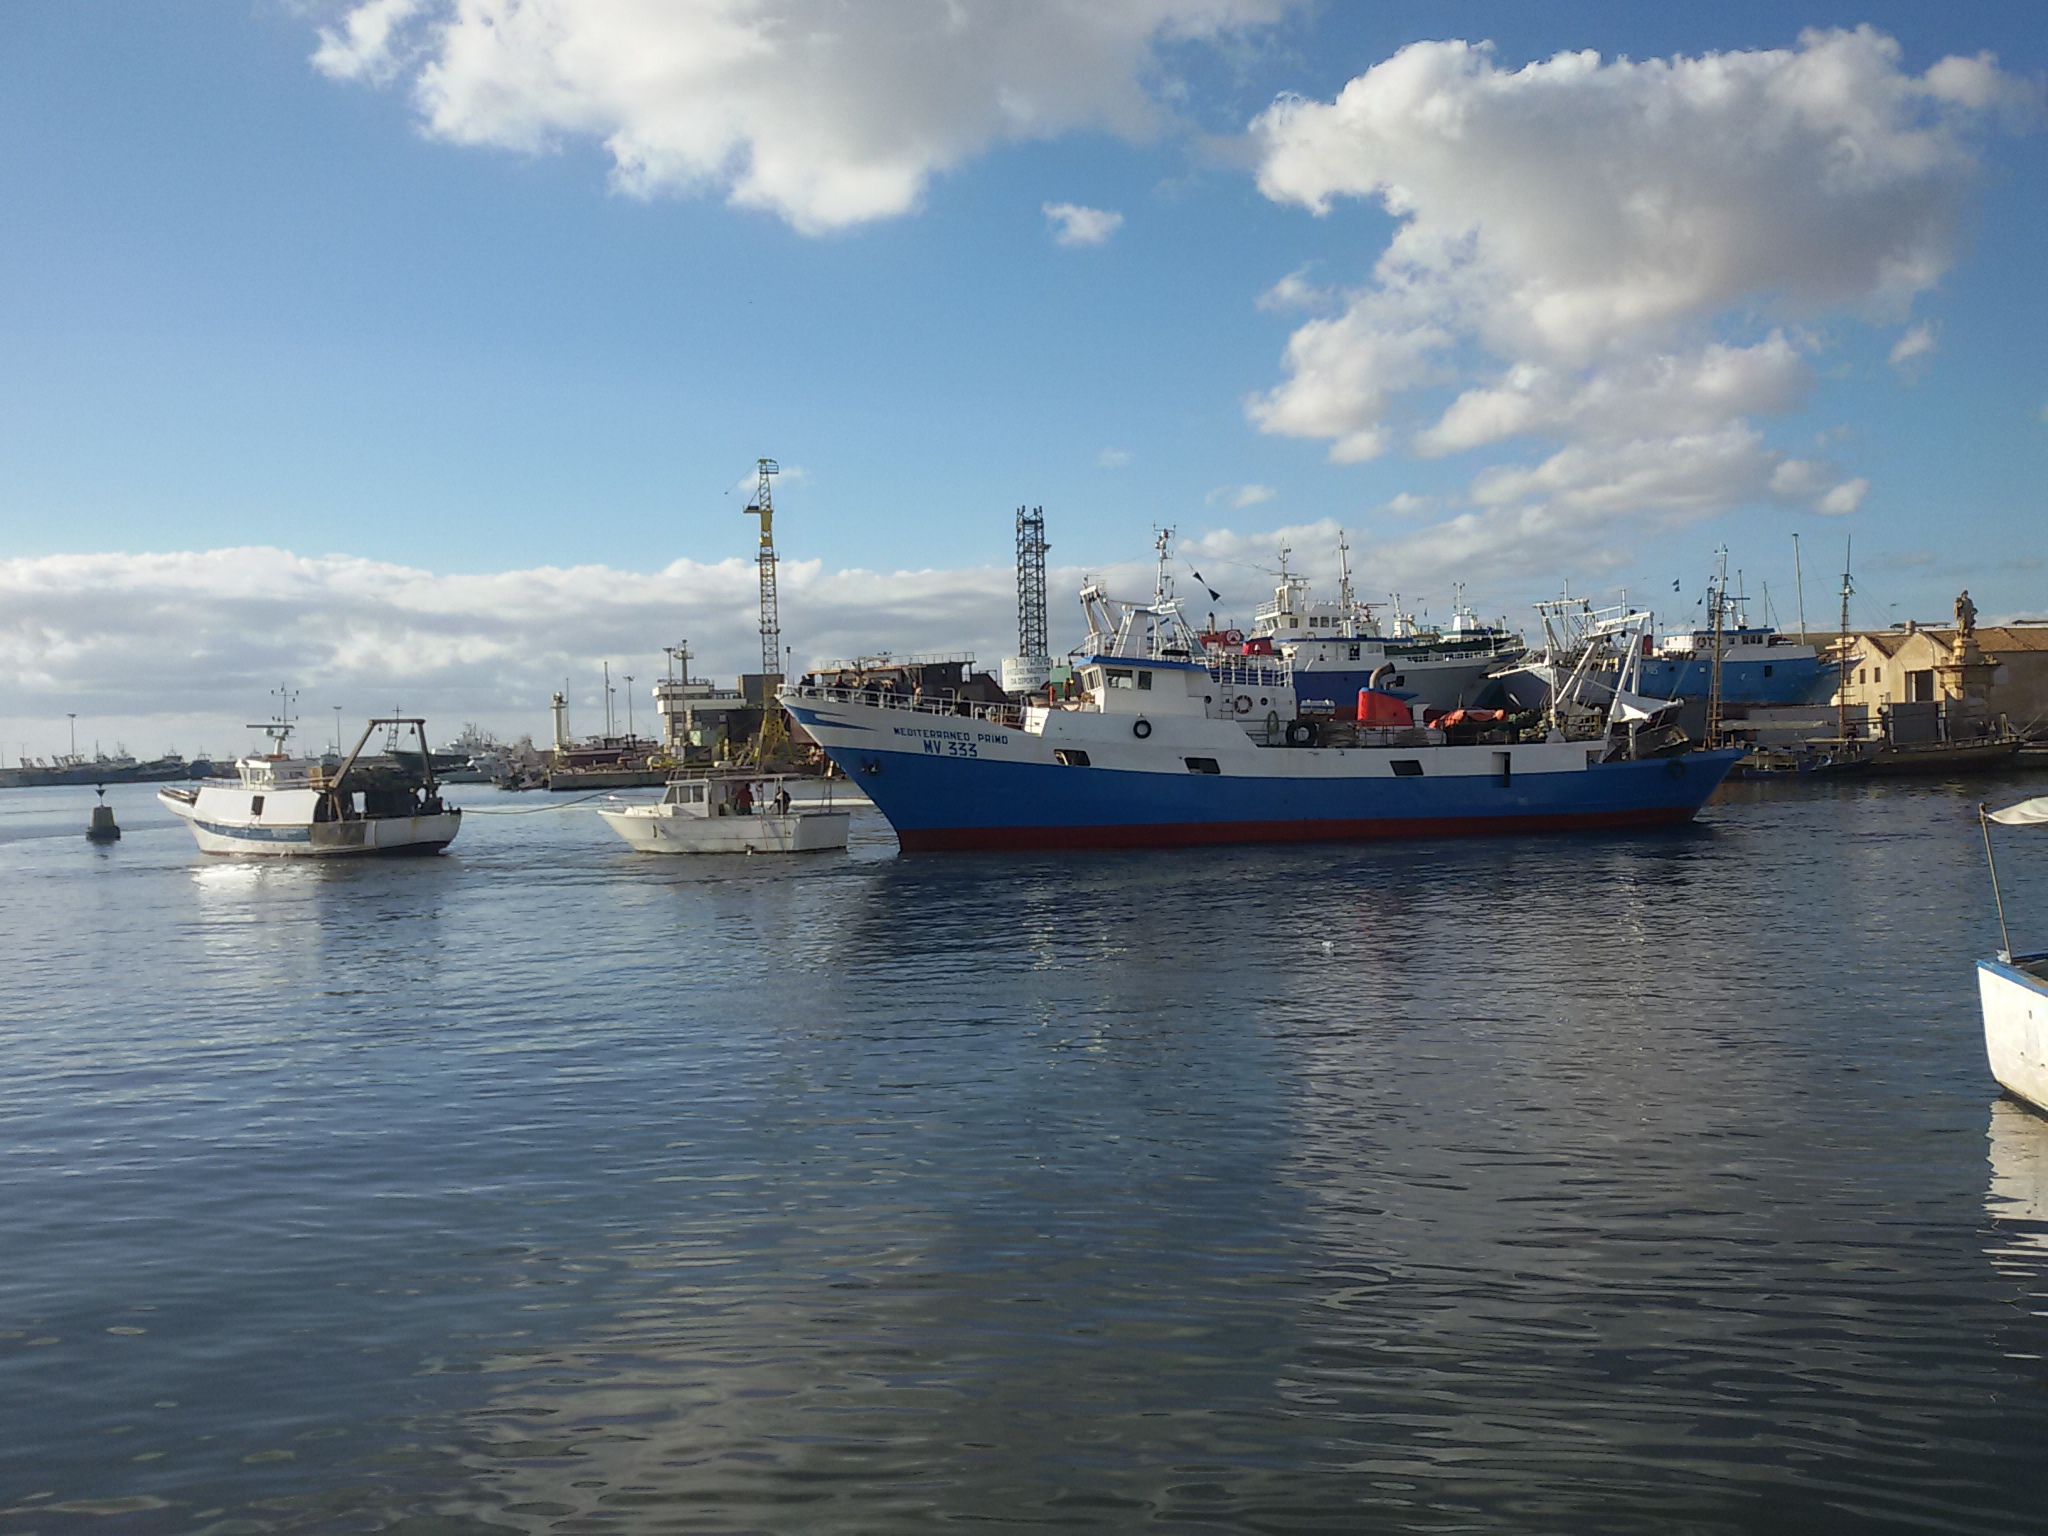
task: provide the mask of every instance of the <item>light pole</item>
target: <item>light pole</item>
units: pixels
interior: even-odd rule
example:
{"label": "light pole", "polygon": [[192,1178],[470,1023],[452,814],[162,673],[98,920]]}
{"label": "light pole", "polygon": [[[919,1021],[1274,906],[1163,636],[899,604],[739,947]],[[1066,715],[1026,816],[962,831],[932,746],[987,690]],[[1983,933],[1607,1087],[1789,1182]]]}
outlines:
{"label": "light pole", "polygon": [[630,742],[633,738],[633,695],[632,686],[635,680],[631,675],[624,675],[624,681],[626,686],[628,710],[628,728],[627,737]]}
{"label": "light pole", "polygon": [[338,757],[340,753],[341,741],[341,716],[343,706],[337,705],[332,707],[335,717],[335,750]]}
{"label": "light pole", "polygon": [[77,756],[75,727],[76,712],[67,712],[67,719],[70,723],[69,727],[70,737],[70,756],[74,758]]}

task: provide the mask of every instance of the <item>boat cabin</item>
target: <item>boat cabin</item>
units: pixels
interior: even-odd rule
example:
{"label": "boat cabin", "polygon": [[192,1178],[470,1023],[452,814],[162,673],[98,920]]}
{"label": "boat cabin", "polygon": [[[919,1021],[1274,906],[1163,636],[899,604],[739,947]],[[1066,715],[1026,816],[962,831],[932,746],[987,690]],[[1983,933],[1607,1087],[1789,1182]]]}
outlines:
{"label": "boat cabin", "polygon": [[787,814],[791,802],[785,778],[771,775],[759,778],[713,777],[670,780],[659,803],[665,815],[701,818],[753,815]]}

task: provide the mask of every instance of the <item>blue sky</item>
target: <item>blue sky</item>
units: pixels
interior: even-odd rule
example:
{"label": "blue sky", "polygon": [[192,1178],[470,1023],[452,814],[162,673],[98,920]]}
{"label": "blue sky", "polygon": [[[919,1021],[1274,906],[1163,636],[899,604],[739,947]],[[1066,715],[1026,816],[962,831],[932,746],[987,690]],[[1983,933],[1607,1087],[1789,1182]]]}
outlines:
{"label": "blue sky", "polygon": [[[965,44],[928,78],[1037,97],[1033,131],[988,130],[971,98],[933,108],[883,61],[830,51],[704,93],[740,128],[734,153],[694,182],[672,172],[687,85],[581,97],[571,69],[520,119],[521,60],[451,66],[450,9],[434,0],[319,5],[270,0],[164,7],[29,0],[0,11],[0,743],[47,751],[69,707],[140,738],[250,715],[253,679],[280,674],[365,704],[400,685],[438,712],[538,726],[538,680],[697,635],[717,672],[746,664],[746,528],[733,487],[758,453],[783,461],[781,541],[794,566],[789,630],[801,649],[1005,647],[1011,508],[1042,502],[1061,567],[1142,562],[1154,523],[1174,523],[1244,617],[1283,528],[1319,569],[1339,522],[1362,553],[1366,584],[1444,613],[1457,576],[1485,609],[1513,613],[1559,586],[1694,596],[1717,544],[1790,614],[1790,533],[1806,544],[1809,612],[1825,611],[1844,536],[1856,538],[1860,622],[1941,615],[1964,583],[1987,614],[2048,613],[2039,537],[2048,401],[2047,209],[2037,102],[2048,38],[2025,6],[1290,6],[1279,0],[1130,0],[1128,24],[1064,37],[1054,4],[1022,35]],[[1802,48],[1801,31],[1866,26],[1897,42],[1896,57],[1851,92],[1925,80],[1944,57],[1995,53],[1997,70],[1941,77],[1898,121],[1945,136],[1946,163],[1899,178],[1808,239],[1762,232],[1752,273],[1646,324],[1609,315],[1656,288],[1561,271],[1542,178],[1574,192],[1602,93],[1667,89],[1613,63]],[[1391,128],[1365,148],[1329,103],[1411,43],[1490,40],[1493,55],[1451,85],[1519,152],[1515,111],[1533,112],[1522,224],[1500,217],[1502,260],[1375,294],[1374,268],[1403,224],[1358,177],[1423,176],[1421,225],[1485,203],[1484,170]],[[936,145],[910,196],[832,190],[840,138]],[[1751,369],[1746,407],[1649,419],[1647,383],[1721,358]],[[1904,285],[1858,277],[1859,246],[1922,216],[1941,255]],[[688,27],[633,35],[651,9],[606,1],[598,48],[629,61],[698,46]],[[1600,350],[1507,293],[1515,285],[1604,303]],[[398,16],[392,51],[316,66],[314,51],[380,5]],[[1454,398],[1536,426],[1422,447]],[[1043,206],[1068,203],[1122,215],[1100,244],[1060,245]],[[1290,335],[1326,321],[1354,348],[1308,378],[1286,361]],[[1792,157],[1777,181],[1729,192],[1732,221],[1800,205]],[[1605,62],[1517,98],[1507,75],[1568,49]],[[783,159],[782,191],[747,192],[733,167],[766,149]],[[621,187],[608,135],[654,145],[639,188]],[[796,24],[846,16],[827,0],[763,0]],[[1287,92],[1311,109],[1262,136],[1247,129]],[[433,126],[422,90],[437,68],[461,99]],[[1706,114],[1691,139],[1750,131],[1742,113]],[[794,102],[816,116],[808,137],[777,141]],[[1703,456],[1676,489],[1650,482],[1689,453]],[[1260,302],[1292,273],[1306,304]],[[922,0],[867,11],[918,26]],[[1361,405],[1358,347],[1378,358]],[[1628,174],[1660,176],[1652,142]],[[213,557],[253,545],[295,557]]]}

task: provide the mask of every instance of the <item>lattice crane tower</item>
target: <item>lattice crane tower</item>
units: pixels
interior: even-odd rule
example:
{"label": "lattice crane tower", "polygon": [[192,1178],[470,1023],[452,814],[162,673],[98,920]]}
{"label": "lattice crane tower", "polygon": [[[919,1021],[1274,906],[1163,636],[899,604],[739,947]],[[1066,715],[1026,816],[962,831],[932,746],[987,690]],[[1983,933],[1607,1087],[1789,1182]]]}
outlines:
{"label": "lattice crane tower", "polygon": [[1042,663],[1049,655],[1049,635],[1045,556],[1049,546],[1044,537],[1043,506],[1030,509],[1020,506],[1016,515],[1019,656],[1029,664]]}
{"label": "lattice crane tower", "polygon": [[758,516],[760,525],[759,563],[759,620],[763,675],[781,675],[783,662],[780,637],[776,571],[777,558],[772,539],[772,496],[771,477],[779,472],[779,466],[774,459],[762,458],[757,461],[758,478],[755,499],[745,510],[747,516]]}

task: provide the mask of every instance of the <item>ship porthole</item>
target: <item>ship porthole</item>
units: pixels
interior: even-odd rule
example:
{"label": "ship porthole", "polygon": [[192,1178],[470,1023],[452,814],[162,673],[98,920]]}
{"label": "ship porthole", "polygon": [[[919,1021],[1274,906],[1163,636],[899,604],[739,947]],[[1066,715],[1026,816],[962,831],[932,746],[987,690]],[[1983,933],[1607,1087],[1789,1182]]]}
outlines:
{"label": "ship porthole", "polygon": [[1148,720],[1141,718],[1135,721],[1132,728],[1134,736],[1141,740],[1148,738],[1152,733],[1152,726]]}
{"label": "ship porthole", "polygon": [[1682,760],[1674,758],[1667,763],[1666,770],[1667,776],[1675,780],[1685,777],[1687,770],[1687,766]]}

